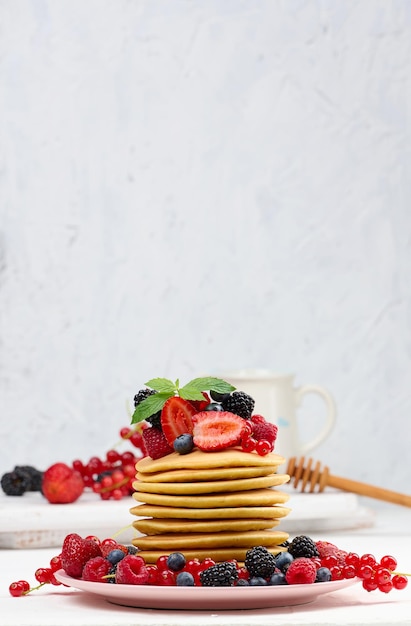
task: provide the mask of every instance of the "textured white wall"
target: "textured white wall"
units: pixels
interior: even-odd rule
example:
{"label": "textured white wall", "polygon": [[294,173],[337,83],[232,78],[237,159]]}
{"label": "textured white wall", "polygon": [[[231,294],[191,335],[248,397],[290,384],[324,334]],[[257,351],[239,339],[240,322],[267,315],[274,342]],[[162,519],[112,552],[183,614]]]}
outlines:
{"label": "textured white wall", "polygon": [[[129,422],[125,404],[147,379],[158,374],[186,380],[201,373],[236,367],[267,367],[279,372],[296,372],[298,383],[322,383],[333,393],[338,407],[338,423],[328,443],[317,450],[316,458],[328,463],[333,472],[410,493],[411,472],[411,281],[410,144],[411,9],[408,0],[285,0],[175,0],[0,0],[0,207],[1,215],[0,334],[1,472],[26,462],[45,468],[50,463],[103,453],[117,441],[117,430]],[[322,406],[308,402],[300,415],[311,420]]]}

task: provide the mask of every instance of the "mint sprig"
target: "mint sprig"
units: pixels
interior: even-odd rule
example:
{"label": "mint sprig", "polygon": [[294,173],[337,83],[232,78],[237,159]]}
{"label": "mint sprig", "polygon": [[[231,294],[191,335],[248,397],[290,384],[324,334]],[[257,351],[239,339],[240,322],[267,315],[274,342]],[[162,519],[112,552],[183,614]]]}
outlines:
{"label": "mint sprig", "polygon": [[154,378],[147,381],[146,386],[158,392],[151,395],[138,404],[133,414],[131,422],[133,424],[144,420],[161,410],[168,399],[174,396],[179,396],[185,400],[200,401],[204,400],[203,391],[214,391],[220,393],[229,393],[236,388],[224,380],[214,377],[203,377],[201,378],[196,378],[180,388],[178,379],[174,382],[169,379],[163,378]]}

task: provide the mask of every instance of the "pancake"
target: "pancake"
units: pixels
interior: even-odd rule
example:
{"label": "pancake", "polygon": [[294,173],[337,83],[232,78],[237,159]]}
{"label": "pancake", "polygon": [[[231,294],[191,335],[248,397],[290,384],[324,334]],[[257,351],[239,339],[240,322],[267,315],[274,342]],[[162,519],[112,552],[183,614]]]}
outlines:
{"label": "pancake", "polygon": [[253,530],[266,530],[276,526],[280,523],[278,519],[255,518],[235,519],[223,519],[212,520],[208,519],[204,520],[147,518],[144,518],[133,522],[133,527],[141,533],[147,535],[154,535],[167,533],[177,533],[181,534],[188,533],[211,533],[225,531],[236,532],[241,532]]}
{"label": "pancake", "polygon": [[[237,547],[239,548],[231,548],[184,550],[184,555],[187,560],[198,558],[202,561],[207,557],[211,558],[217,562],[235,559],[240,563],[244,561],[246,556],[247,548]],[[142,557],[149,564],[155,564],[160,556],[166,555],[170,554],[173,550],[166,549],[168,550],[147,550],[139,551],[138,555]],[[275,555],[286,550],[280,546],[276,546],[274,547],[267,547],[267,550],[271,553]]]}
{"label": "pancake", "polygon": [[130,510],[130,514],[140,517],[148,517],[166,519],[207,519],[211,520],[220,519],[237,519],[258,518],[275,519],[284,517],[288,515],[291,509],[286,507],[277,505],[267,506],[257,506],[209,508],[207,509],[160,506],[156,506],[147,504],[142,504],[134,506]]}
{"label": "pancake", "polygon": [[169,533],[137,537],[133,539],[133,545],[140,550],[161,549],[184,552],[188,549],[236,548],[240,547],[247,548],[258,546],[273,547],[287,540],[289,535],[282,531],[277,531],[261,530],[259,531],[233,532],[227,531],[212,533],[189,533],[186,535]]}
{"label": "pancake", "polygon": [[217,494],[205,494],[200,497],[187,495],[173,495],[137,492],[133,493],[133,498],[138,501],[159,506],[197,508],[207,508],[257,506],[265,506],[287,502],[290,496],[286,493],[267,488],[265,488],[246,491],[232,492],[224,492]]}
{"label": "pancake", "polygon": [[229,448],[216,452],[203,452],[199,449],[195,449],[188,454],[182,455],[175,452],[160,458],[154,460],[149,457],[145,457],[136,463],[136,472],[147,473],[166,472],[174,470],[199,469],[203,469],[239,467],[255,467],[278,466],[285,462],[285,458],[273,453],[261,456],[254,452],[246,452],[239,448]]}
{"label": "pancake", "polygon": [[[186,469],[184,470],[174,470],[150,473],[146,472],[137,472],[136,479],[145,482],[189,482],[210,481],[210,469]],[[232,480],[244,478],[250,478],[270,475],[276,473],[278,465],[269,465],[267,466],[245,467],[232,467],[228,468],[218,467],[212,469],[212,480]]]}
{"label": "pancake", "polygon": [[[235,480],[194,482],[160,483],[136,481],[133,484],[133,488],[138,492],[165,494],[174,495],[209,494],[220,492],[229,492],[251,490],[281,485],[289,481],[289,475],[285,474],[271,474],[273,475],[263,477],[239,479]],[[208,472],[211,476],[213,472]]]}

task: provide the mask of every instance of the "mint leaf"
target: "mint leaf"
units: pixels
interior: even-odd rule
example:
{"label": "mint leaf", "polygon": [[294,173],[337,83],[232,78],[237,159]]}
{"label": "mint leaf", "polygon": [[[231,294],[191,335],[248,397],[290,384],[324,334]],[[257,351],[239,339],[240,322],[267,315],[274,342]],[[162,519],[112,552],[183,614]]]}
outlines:
{"label": "mint leaf", "polygon": [[[179,394],[183,397],[181,392],[190,394],[195,391],[215,391],[219,393],[229,393],[236,388],[229,383],[221,379],[214,377],[204,377],[202,378],[197,378],[192,380],[179,390]],[[198,399],[196,398],[189,398],[192,399]]]}
{"label": "mint leaf", "polygon": [[148,381],[145,385],[158,392],[163,393],[168,393],[173,394],[176,390],[176,386],[171,380],[164,378],[155,378]]}
{"label": "mint leaf", "polygon": [[200,401],[204,401],[206,399],[205,398],[201,392],[196,390],[189,387],[189,385],[186,385],[186,386],[179,390],[179,393],[180,397],[186,400]]}
{"label": "mint leaf", "polygon": [[157,393],[150,396],[137,405],[137,406],[132,417],[131,424],[137,423],[146,419],[162,409],[164,405],[168,398],[172,397],[175,394],[172,392],[170,393]]}

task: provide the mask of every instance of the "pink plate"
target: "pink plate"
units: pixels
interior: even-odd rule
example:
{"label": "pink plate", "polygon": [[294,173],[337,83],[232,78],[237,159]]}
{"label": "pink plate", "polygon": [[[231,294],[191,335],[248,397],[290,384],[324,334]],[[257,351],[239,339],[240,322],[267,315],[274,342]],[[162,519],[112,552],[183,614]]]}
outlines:
{"label": "pink plate", "polygon": [[142,608],[159,609],[190,610],[216,610],[259,609],[265,608],[297,605],[313,602],[319,596],[343,589],[358,582],[359,579],[346,579],[321,583],[274,586],[236,587],[231,588],[223,587],[188,587],[139,585],[131,585],[90,582],[68,576],[62,569],[55,574],[58,580],[68,586],[93,594],[99,595],[109,602],[125,606]]}

